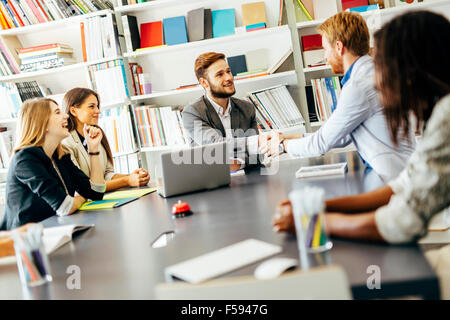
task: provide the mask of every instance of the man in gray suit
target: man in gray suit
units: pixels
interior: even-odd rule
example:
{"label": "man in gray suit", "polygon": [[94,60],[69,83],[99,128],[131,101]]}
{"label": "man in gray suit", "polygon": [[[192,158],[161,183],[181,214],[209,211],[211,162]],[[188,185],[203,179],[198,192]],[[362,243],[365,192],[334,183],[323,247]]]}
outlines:
{"label": "man in gray suit", "polygon": [[198,80],[207,93],[183,109],[182,116],[184,129],[191,146],[227,141],[234,145],[234,153],[231,157],[231,170],[235,171],[241,168],[259,164],[258,157],[259,148],[268,138],[270,134],[260,132],[257,126],[254,106],[246,101],[232,97],[235,93],[234,80],[231,70],[225,59],[225,55],[221,53],[210,52],[200,55],[195,62],[195,72]]}

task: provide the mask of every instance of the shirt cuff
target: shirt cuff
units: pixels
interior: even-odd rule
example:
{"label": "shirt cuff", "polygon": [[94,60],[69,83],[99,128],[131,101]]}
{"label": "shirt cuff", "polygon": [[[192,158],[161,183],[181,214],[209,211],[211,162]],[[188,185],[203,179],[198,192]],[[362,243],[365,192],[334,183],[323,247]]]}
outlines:
{"label": "shirt cuff", "polygon": [[100,193],[104,193],[106,190],[106,184],[97,184],[91,181],[90,182],[91,188],[92,190],[97,192]]}
{"label": "shirt cuff", "polygon": [[406,167],[398,176],[398,177],[388,182],[388,184],[391,188],[395,194],[399,194],[409,186],[410,182],[407,169]]}
{"label": "shirt cuff", "polygon": [[258,151],[258,141],[259,135],[254,135],[247,138],[247,147],[248,153],[252,155],[260,153]]}
{"label": "shirt cuff", "polygon": [[59,216],[65,216],[69,215],[71,209],[74,201],[74,198],[69,195],[68,194],[60,206],[56,211],[56,214]]}

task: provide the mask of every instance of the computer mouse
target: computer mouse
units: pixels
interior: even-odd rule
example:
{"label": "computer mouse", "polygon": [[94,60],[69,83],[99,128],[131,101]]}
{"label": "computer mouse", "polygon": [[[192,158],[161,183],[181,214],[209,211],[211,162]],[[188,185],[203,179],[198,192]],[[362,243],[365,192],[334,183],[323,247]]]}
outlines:
{"label": "computer mouse", "polygon": [[257,279],[264,280],[272,279],[276,278],[286,271],[298,265],[298,260],[290,258],[276,257],[278,258],[273,258],[265,261],[258,266],[255,270],[254,274]]}

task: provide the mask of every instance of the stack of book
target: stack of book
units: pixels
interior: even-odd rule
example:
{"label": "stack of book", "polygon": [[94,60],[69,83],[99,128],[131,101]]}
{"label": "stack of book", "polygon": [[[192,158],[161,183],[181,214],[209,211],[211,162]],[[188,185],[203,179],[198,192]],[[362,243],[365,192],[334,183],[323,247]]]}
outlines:
{"label": "stack of book", "polygon": [[17,37],[9,37],[3,36],[5,37],[0,37],[0,76],[6,76],[20,73],[20,59],[17,53],[17,49],[22,48],[22,45]]}
{"label": "stack of book", "polygon": [[0,3],[0,25],[2,29],[8,29],[62,19],[74,16],[107,9],[113,10],[113,4],[108,0],[2,0]]}
{"label": "stack of book", "polygon": [[183,145],[187,143],[184,137],[180,110],[174,110],[170,107],[159,107],[153,106],[137,106],[134,110],[134,115],[136,120],[141,148],[150,147]]}
{"label": "stack of book", "polygon": [[86,19],[80,23],[81,38],[83,58],[83,61],[93,61],[105,58],[119,56],[121,52],[119,44],[119,38],[116,26],[116,23],[114,15],[109,14],[103,17],[97,16]]}
{"label": "stack of book", "polygon": [[8,168],[13,150],[14,146],[14,132],[5,127],[0,127],[0,168]]}
{"label": "stack of book", "polygon": [[248,95],[247,100],[255,105],[257,122],[258,122],[266,129],[282,129],[294,126],[303,125],[305,122],[298,108],[288,90],[286,86],[284,85],[253,92]]}
{"label": "stack of book", "polygon": [[127,106],[118,107],[102,110],[99,120],[99,125],[104,131],[113,153],[130,153],[136,151],[136,144],[133,135],[133,129],[129,110]]}
{"label": "stack of book", "polygon": [[76,63],[75,59],[72,58],[73,49],[68,45],[56,43],[37,46],[18,49],[18,55],[21,61],[20,70],[23,72],[29,72],[59,67]]}
{"label": "stack of book", "polygon": [[265,10],[265,5],[263,0],[259,2],[247,3],[241,5],[242,13],[243,24],[245,27],[246,32],[249,32],[264,29],[267,27],[267,22]]}
{"label": "stack of book", "polygon": [[125,103],[128,99],[129,95],[123,60],[124,59],[118,59],[90,66],[88,69],[93,90],[94,90],[99,94],[102,106],[111,106]]}
{"label": "stack of book", "polygon": [[30,82],[22,82],[12,83],[6,82],[0,84],[0,101],[2,101],[2,106],[0,109],[0,119],[7,119],[16,118],[20,109],[22,104],[25,100],[37,97],[42,97],[46,95],[46,89],[38,85],[37,81],[32,81]]}
{"label": "stack of book", "polygon": [[301,36],[302,49],[302,53],[304,65],[305,68],[310,67],[314,67],[324,65],[326,64],[324,56],[325,56],[325,52],[322,45],[322,36],[319,34],[315,34],[311,35]]}
{"label": "stack of book", "polygon": [[341,89],[339,78],[335,76],[336,77],[332,77],[317,79],[312,79],[311,82],[314,100],[315,112],[316,116],[319,121],[324,121],[328,120],[335,109],[336,109],[338,100],[340,95]]}

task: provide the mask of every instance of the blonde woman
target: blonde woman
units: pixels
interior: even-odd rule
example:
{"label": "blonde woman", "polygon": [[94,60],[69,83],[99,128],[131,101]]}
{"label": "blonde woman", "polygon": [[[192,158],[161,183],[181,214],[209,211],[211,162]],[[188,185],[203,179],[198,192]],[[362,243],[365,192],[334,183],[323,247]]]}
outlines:
{"label": "blonde woman", "polygon": [[[89,177],[91,172],[87,150],[87,146],[83,134],[83,129],[84,125],[98,126],[100,112],[100,103],[98,95],[95,91],[85,88],[75,88],[70,90],[64,95],[63,106],[65,113],[69,116],[68,121],[69,137],[63,141],[64,145],[68,148],[71,153],[72,161]],[[112,153],[107,139],[104,134],[99,148],[101,165],[106,183],[106,190],[109,191],[124,187],[131,186],[135,187],[147,185],[150,179],[150,175],[146,170],[141,168],[134,171],[130,174],[119,174],[114,172]]]}
{"label": "blonde woman", "polygon": [[0,229],[11,229],[25,224],[29,222],[38,222],[54,215],[64,216],[74,213],[86,199],[98,200],[103,198],[103,194],[106,188],[99,159],[99,145],[102,138],[102,131],[96,127],[88,126],[83,127],[83,133],[87,143],[91,169],[91,175],[90,179],[73,164],[68,153],[60,142],[69,135],[67,124],[68,116],[61,111],[54,100],[43,98],[25,101],[20,112],[20,133],[18,146],[15,150],[7,176],[5,214]]}

